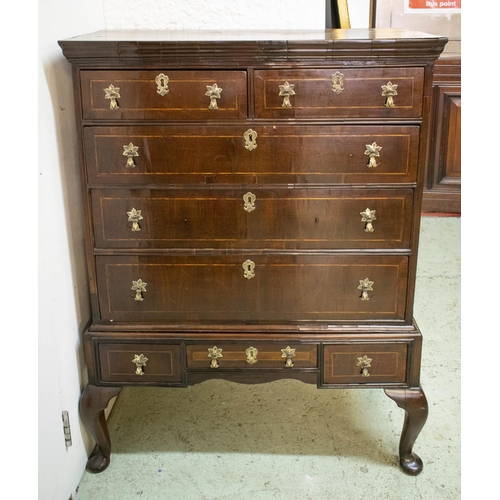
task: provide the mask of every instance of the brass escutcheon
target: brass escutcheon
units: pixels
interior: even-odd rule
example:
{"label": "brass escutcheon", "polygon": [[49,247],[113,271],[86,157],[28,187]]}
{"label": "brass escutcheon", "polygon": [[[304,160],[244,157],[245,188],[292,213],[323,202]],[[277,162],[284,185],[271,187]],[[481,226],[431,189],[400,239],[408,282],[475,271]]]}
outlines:
{"label": "brass escutcheon", "polygon": [[219,363],[217,361],[218,358],[222,358],[223,357],[222,353],[222,349],[217,347],[218,346],[213,346],[212,348],[208,348],[208,357],[211,358],[210,367],[211,368],[217,368],[219,367]]}
{"label": "brass escutcheon", "polygon": [[361,373],[363,377],[367,377],[370,376],[368,369],[371,365],[372,359],[367,357],[365,354],[363,357],[357,357],[358,361],[357,366],[360,366],[362,369]]}
{"label": "brass escutcheon", "polygon": [[359,284],[358,289],[362,290],[362,294],[360,298],[363,302],[369,300],[368,291],[373,291],[372,285],[373,287],[374,282],[369,280],[368,278],[367,278],[363,280],[359,280]]}
{"label": "brass escutcheon", "polygon": [[369,161],[367,165],[369,168],[373,168],[379,166],[376,162],[376,157],[380,157],[380,150],[383,148],[380,146],[378,146],[376,142],[374,142],[370,145],[371,144],[367,144],[365,147],[367,148],[364,153],[365,155],[369,156]]}
{"label": "brass escutcheon", "polygon": [[385,106],[389,108],[395,107],[395,105],[393,97],[397,95],[398,95],[397,90],[398,85],[393,83],[389,81],[386,85],[381,85],[382,91],[382,96],[386,97]]}
{"label": "brass escutcheon", "polygon": [[138,375],[144,375],[144,368],[148,359],[142,354],[139,355],[135,354],[133,359],[132,362],[136,365],[136,369],[135,373]]}
{"label": "brass escutcheon", "polygon": [[280,93],[279,91],[279,96],[283,96],[283,100],[282,107],[283,107],[287,108],[292,107],[290,100],[290,96],[291,96],[295,95],[294,86],[294,84],[290,84],[286,81],[283,85],[279,85]]}
{"label": "brass escutcheon", "polygon": [[294,366],[293,361],[292,363],[292,358],[296,356],[296,349],[289,346],[288,345],[285,349],[281,349],[283,359],[284,358],[286,358],[286,361],[285,366],[290,368]]}
{"label": "brass escutcheon", "polygon": [[374,230],[372,222],[377,219],[376,218],[375,216],[376,210],[371,210],[368,208],[364,211],[359,213],[362,217],[362,222],[365,222],[365,226],[364,231],[367,232],[373,232]]}
{"label": "brass escutcheon", "polygon": [[139,156],[138,151],[138,146],[134,146],[132,142],[127,145],[123,146],[124,150],[122,154],[127,157],[127,161],[126,166],[128,168],[133,168],[136,166],[134,161],[133,158]]}
{"label": "brass escutcheon", "polygon": [[209,97],[210,97],[210,102],[209,109],[215,110],[219,109],[217,105],[217,103],[216,99],[220,98],[221,97],[221,93],[223,89],[217,86],[217,83],[215,83],[211,86],[207,85],[206,87],[208,91],[204,94]]}
{"label": "brass escutcheon", "polygon": [[114,110],[120,108],[116,99],[120,98],[121,97],[119,92],[120,88],[110,84],[108,88],[104,89],[103,89],[105,93],[105,99],[109,99],[110,101],[110,110]]}
{"label": "brass escutcheon", "polygon": [[143,219],[143,218],[141,214],[141,210],[137,210],[134,208],[132,208],[131,211],[127,212],[128,217],[128,221],[133,223],[132,226],[132,231],[136,232],[141,230],[141,228],[139,224],[139,221]]}
{"label": "brass escutcheon", "polygon": [[162,96],[166,95],[169,91],[168,87],[169,77],[162,73],[157,76],[156,75],[155,81],[157,85],[157,93]]}
{"label": "brass escutcheon", "polygon": [[245,144],[245,148],[250,151],[251,151],[257,148],[256,140],[257,138],[257,132],[251,129],[249,129],[242,135],[244,136]]}
{"label": "brass escutcheon", "polygon": [[144,299],[142,293],[147,291],[146,290],[147,283],[143,282],[141,278],[136,281],[132,281],[133,284],[131,288],[133,290],[136,292],[134,300],[139,301],[143,301]]}
{"label": "brass escutcheon", "polygon": [[257,349],[253,347],[250,347],[246,349],[247,362],[250,364],[255,364],[257,361],[258,350]]}
{"label": "brass escutcheon", "polygon": [[244,270],[244,277],[248,279],[252,279],[255,275],[254,268],[255,270],[255,264],[254,262],[250,260],[246,260],[242,265],[242,266]]}
{"label": "brass escutcheon", "polygon": [[338,95],[339,94],[344,90],[344,75],[338,71],[331,76],[332,86],[332,91]]}
{"label": "brass escutcheon", "polygon": [[244,204],[244,210],[248,212],[250,212],[254,211],[256,207],[255,206],[256,197],[253,193],[249,192],[248,192],[243,196]]}

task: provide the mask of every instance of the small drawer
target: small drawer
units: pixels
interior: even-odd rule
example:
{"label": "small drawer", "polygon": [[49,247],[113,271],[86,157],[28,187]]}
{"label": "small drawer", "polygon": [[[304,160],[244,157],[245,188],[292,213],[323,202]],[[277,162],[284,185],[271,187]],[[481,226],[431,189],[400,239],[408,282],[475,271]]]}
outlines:
{"label": "small drawer", "polygon": [[100,367],[100,381],[105,382],[130,382],[134,383],[161,382],[181,383],[180,345],[170,344],[130,343],[116,343],[100,342],[98,346],[98,356]]}
{"label": "small drawer", "polygon": [[360,384],[387,383],[404,383],[406,379],[406,371],[408,344],[404,343],[386,343],[382,344],[374,343],[358,343],[346,345],[340,344],[325,345],[323,350],[324,356],[324,375],[323,379],[325,384]]}
{"label": "small drawer", "polygon": [[422,115],[424,68],[412,67],[406,68],[388,67],[386,68],[348,68],[257,70],[254,74],[255,100],[255,117],[260,118],[284,119],[297,118],[365,118],[369,117],[386,118],[416,118]]}
{"label": "small drawer", "polygon": [[133,70],[123,71],[82,71],[80,75],[83,111],[83,119],[122,120],[136,119],[169,120],[190,120],[195,119],[214,120],[231,118],[236,119],[243,119],[247,117],[247,80],[245,71],[167,71],[154,71]]}
{"label": "small drawer", "polygon": [[302,368],[317,368],[317,345],[303,345],[290,342],[270,343],[252,342],[242,343],[220,343],[216,342],[187,345],[187,367],[196,369],[211,368],[229,369],[234,368],[281,368],[285,369]]}

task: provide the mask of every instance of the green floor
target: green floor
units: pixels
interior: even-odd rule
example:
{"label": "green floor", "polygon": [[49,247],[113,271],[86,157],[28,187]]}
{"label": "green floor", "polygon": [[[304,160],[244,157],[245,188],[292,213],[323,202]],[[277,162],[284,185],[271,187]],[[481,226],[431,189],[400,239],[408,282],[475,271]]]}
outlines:
{"label": "green floor", "polygon": [[319,390],[314,386],[291,380],[283,380],[261,385],[244,385],[214,380],[184,389],[152,388],[125,388],[117,400],[109,419],[112,448],[111,464],[105,472],[96,475],[84,473],[74,500],[124,500],[137,498],[151,500],[359,500],[365,498],[376,500],[435,500],[460,498],[460,437],[461,433],[460,412],[460,278],[461,218],[423,217],[422,225],[415,308],[415,318],[424,336],[421,381],[429,402],[429,418],[414,448],[424,462],[424,471],[417,477],[406,476],[399,470],[397,453],[404,412],[380,390]]}

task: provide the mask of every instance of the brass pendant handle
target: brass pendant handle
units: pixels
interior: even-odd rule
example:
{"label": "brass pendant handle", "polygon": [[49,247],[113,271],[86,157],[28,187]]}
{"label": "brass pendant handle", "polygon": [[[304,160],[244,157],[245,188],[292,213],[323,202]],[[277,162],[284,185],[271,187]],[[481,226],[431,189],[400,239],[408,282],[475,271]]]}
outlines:
{"label": "brass pendant handle", "polygon": [[218,99],[221,97],[221,93],[223,89],[217,86],[217,83],[214,83],[212,86],[206,85],[207,91],[204,95],[210,97],[210,100],[209,109],[214,110],[220,109],[218,108],[216,99]]}
{"label": "brass pendant handle", "polygon": [[128,221],[133,223],[132,226],[132,231],[135,232],[142,230],[139,224],[139,220],[144,220],[141,214],[141,210],[137,210],[134,208],[132,208],[131,211],[127,212],[128,217]]}
{"label": "brass pendant handle", "polygon": [[362,222],[365,222],[365,226],[364,231],[367,232],[372,232],[374,231],[373,224],[372,224],[374,220],[376,220],[375,214],[377,210],[370,210],[368,207],[364,212],[360,212]]}
{"label": "brass pendant handle", "polygon": [[142,354],[139,355],[135,354],[133,359],[132,362],[136,365],[136,369],[135,374],[140,375],[144,375],[144,368],[148,359]]}
{"label": "brass pendant handle", "polygon": [[289,346],[288,345],[285,349],[281,349],[283,359],[284,358],[286,358],[286,361],[285,366],[290,368],[294,366],[293,361],[292,363],[292,358],[296,356],[296,349]]}
{"label": "brass pendant handle", "polygon": [[332,86],[332,91],[337,95],[341,93],[344,89],[344,84],[345,80],[343,74],[337,71],[331,76]]}
{"label": "brass pendant handle", "polygon": [[372,359],[367,357],[365,354],[363,357],[357,357],[358,361],[357,366],[360,366],[362,370],[361,371],[361,375],[364,377],[369,377],[370,375],[369,371],[368,370],[371,366]]}
{"label": "brass pendant handle", "polygon": [[359,284],[358,289],[363,291],[362,292],[360,299],[363,301],[365,301],[369,300],[368,291],[373,291],[373,286],[374,282],[369,280],[368,278],[367,278],[363,280],[359,280]]}
{"label": "brass pendant handle", "polygon": [[250,260],[246,260],[242,265],[244,272],[244,277],[248,279],[252,279],[255,275],[254,268],[255,270],[255,264],[254,262]]}
{"label": "brass pendant handle", "polygon": [[164,96],[169,92],[168,85],[169,80],[168,76],[162,73],[160,73],[157,77],[156,75],[155,81],[157,85],[157,92],[160,96]]}
{"label": "brass pendant handle", "polygon": [[219,367],[219,363],[217,361],[218,358],[222,358],[223,357],[222,353],[222,349],[217,347],[218,346],[213,346],[212,348],[208,348],[208,356],[211,360],[210,364],[210,368],[217,368]]}
{"label": "brass pendant handle", "polygon": [[110,110],[114,110],[120,108],[116,99],[120,98],[120,88],[110,84],[108,88],[103,89],[105,93],[105,99],[109,99],[110,101]]}
{"label": "brass pendant handle", "polygon": [[257,349],[253,347],[248,347],[245,352],[247,357],[247,362],[252,365],[253,364],[257,363],[257,359],[258,351]]}
{"label": "brass pendant handle", "polygon": [[243,196],[244,204],[244,210],[248,212],[250,212],[254,211],[256,207],[255,206],[256,197],[253,193],[249,192],[248,192]]}
{"label": "brass pendant handle", "polygon": [[136,281],[132,281],[133,284],[131,288],[133,290],[136,292],[134,300],[139,301],[143,301],[144,299],[142,293],[147,291],[146,290],[147,283],[143,282],[141,278]]}
{"label": "brass pendant handle", "polygon": [[286,81],[283,85],[279,85],[280,93],[279,91],[279,96],[283,96],[283,100],[282,107],[288,108],[292,107],[290,100],[290,96],[291,96],[295,95],[294,86],[294,84],[291,84]]}
{"label": "brass pendant handle", "polygon": [[138,151],[138,146],[134,146],[132,142],[127,145],[123,146],[124,150],[122,154],[127,157],[126,167],[129,168],[133,168],[136,166],[133,158],[139,156]]}
{"label": "brass pendant handle", "polygon": [[374,142],[370,145],[371,144],[367,144],[365,147],[367,148],[364,153],[367,156],[369,156],[369,161],[367,165],[369,168],[373,168],[379,166],[376,162],[376,158],[381,156],[380,155],[380,150],[383,148],[380,146],[378,146],[376,142]]}
{"label": "brass pendant handle", "polygon": [[249,129],[243,134],[245,143],[245,148],[250,151],[251,151],[257,148],[257,144],[256,142],[257,136],[257,132],[251,129]]}
{"label": "brass pendant handle", "polygon": [[389,81],[386,85],[381,85],[382,91],[382,96],[386,97],[385,106],[389,108],[395,107],[394,98],[394,96],[398,95],[397,90],[398,85],[393,83]]}

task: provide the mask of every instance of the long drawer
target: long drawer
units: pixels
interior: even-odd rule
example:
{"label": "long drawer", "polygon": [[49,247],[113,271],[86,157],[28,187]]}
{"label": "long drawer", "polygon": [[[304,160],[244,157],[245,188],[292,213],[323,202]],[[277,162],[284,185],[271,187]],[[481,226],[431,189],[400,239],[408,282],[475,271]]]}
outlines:
{"label": "long drawer", "polygon": [[413,189],[285,189],[241,188],[237,189],[185,189],[181,190],[149,189],[92,189],[92,204],[95,244],[99,248],[268,248],[285,249],[372,248],[409,248],[410,242]]}
{"label": "long drawer", "polygon": [[411,67],[401,68],[395,67],[373,68],[307,69],[270,69],[256,70],[254,74],[255,102],[255,114],[256,118],[277,119],[304,118],[363,118],[367,117],[388,118],[419,118],[422,113],[424,68]]}
{"label": "long drawer", "polygon": [[97,284],[101,319],[105,321],[218,321],[230,322],[234,321],[271,322],[291,321],[380,320],[400,321],[404,319],[408,274],[408,257],[403,255],[303,255],[250,253],[222,254],[197,252],[192,254],[156,256],[144,255],[122,256],[96,256]]}
{"label": "long drawer", "polygon": [[199,119],[208,120],[233,119],[243,119],[247,117],[247,80],[246,71],[227,71],[203,70],[189,71],[175,70],[171,71],[137,70],[83,70],[80,74],[83,119],[102,120],[187,120]]}
{"label": "long drawer", "polygon": [[256,184],[261,183],[392,183],[416,181],[420,130],[418,126],[319,126],[263,125],[248,123],[242,126],[197,125],[113,127],[86,127],[84,131],[85,151],[89,183],[113,184],[240,183]]}

